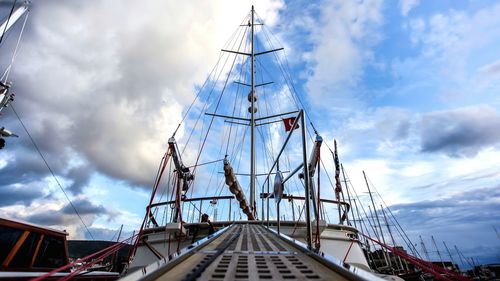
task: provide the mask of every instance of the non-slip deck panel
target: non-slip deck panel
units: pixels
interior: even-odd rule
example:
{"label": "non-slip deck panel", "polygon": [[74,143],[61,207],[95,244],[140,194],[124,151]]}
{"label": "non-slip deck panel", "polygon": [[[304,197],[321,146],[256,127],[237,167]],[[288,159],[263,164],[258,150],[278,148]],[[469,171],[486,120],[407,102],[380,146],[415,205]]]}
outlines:
{"label": "non-slip deck panel", "polygon": [[331,269],[325,266],[298,249],[287,243],[261,225],[251,224],[237,224],[209,244],[195,252],[188,258],[162,275],[158,280],[208,280],[219,281],[242,280],[347,280]]}

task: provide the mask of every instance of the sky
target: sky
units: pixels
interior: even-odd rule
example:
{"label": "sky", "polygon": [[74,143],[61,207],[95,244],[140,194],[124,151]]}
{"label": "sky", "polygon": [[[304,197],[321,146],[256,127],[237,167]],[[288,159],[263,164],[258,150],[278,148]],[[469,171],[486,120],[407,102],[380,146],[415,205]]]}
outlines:
{"label": "sky", "polygon": [[[13,106],[34,140],[55,176],[48,169],[11,108],[2,111],[0,125],[18,134],[20,138],[8,138],[6,147],[0,151],[0,216],[23,220],[68,231],[71,239],[91,238],[60,189],[65,190],[95,239],[112,239],[122,223],[127,234],[140,226],[159,164],[170,137],[220,56],[222,49],[254,4],[259,17],[274,35],[275,47],[283,47],[297,94],[303,102],[308,115],[329,146],[337,139],[341,159],[351,182],[364,201],[368,200],[362,171],[366,172],[369,182],[382,196],[419,250],[421,234],[428,249],[432,249],[431,234],[438,242],[438,246],[443,253],[442,241],[459,247],[465,256],[476,258],[481,263],[500,262],[500,238],[494,229],[500,230],[500,31],[500,4],[496,1],[426,1],[412,0],[390,1],[373,0],[357,1],[190,1],[184,4],[177,1],[43,1],[33,1],[20,46],[9,77],[16,96]],[[2,73],[9,64],[22,24],[21,20],[7,35],[1,46],[0,67]],[[198,100],[194,107],[196,113],[216,106],[208,100]],[[180,143],[186,140],[192,127],[182,124],[176,137]],[[223,168],[201,169],[199,178],[211,182],[210,173]],[[330,153],[323,148],[322,155],[327,169],[333,168]],[[221,156],[214,141],[205,150],[210,156]],[[188,151],[183,159],[188,163],[195,163],[196,154]],[[282,102],[279,94],[270,94],[276,106]],[[201,196],[208,192],[200,186],[192,192]],[[283,139],[284,133],[275,133],[275,140]],[[2,16],[7,16],[9,8],[4,6]],[[218,83],[215,88],[220,91],[223,85]],[[192,122],[195,114],[186,116]],[[333,196],[329,188],[324,194]]]}

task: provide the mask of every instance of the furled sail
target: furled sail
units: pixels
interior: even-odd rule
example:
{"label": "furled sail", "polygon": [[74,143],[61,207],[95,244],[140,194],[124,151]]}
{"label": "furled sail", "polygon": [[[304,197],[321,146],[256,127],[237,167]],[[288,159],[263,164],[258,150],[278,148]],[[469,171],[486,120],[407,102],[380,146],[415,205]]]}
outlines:
{"label": "furled sail", "polygon": [[234,194],[240,205],[241,210],[247,215],[248,220],[255,220],[253,213],[251,211],[245,196],[237,179],[235,175],[232,167],[226,157],[224,160],[224,168],[225,182],[229,188],[230,192]]}

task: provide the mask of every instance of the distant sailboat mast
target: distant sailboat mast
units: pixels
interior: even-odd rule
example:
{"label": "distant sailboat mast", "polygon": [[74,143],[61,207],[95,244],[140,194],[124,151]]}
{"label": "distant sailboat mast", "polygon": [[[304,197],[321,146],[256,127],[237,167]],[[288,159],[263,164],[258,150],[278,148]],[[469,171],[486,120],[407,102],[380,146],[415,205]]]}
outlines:
{"label": "distant sailboat mast", "polygon": [[437,245],[433,236],[431,236],[431,239],[435,247],[441,263],[443,268],[446,268],[445,264],[442,258],[441,254]]}
{"label": "distant sailboat mast", "polygon": [[444,240],[443,242],[444,246],[450,258],[450,260],[452,263],[452,268],[456,268],[455,267],[456,262],[455,262],[451,253]]}
{"label": "distant sailboat mast", "polygon": [[421,246],[422,249],[428,261],[431,261],[430,257],[424,242],[421,236],[419,235]]}

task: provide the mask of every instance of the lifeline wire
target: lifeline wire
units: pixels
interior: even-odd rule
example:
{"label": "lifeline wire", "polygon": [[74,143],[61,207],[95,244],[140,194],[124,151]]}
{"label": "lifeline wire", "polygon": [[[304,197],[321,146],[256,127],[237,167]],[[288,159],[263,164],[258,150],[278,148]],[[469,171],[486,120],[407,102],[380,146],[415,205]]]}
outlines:
{"label": "lifeline wire", "polygon": [[89,235],[91,236],[92,240],[96,240],[92,234],[81,216],[73,203],[67,194],[51,168],[43,155],[40,150],[38,146],[29,132],[27,128],[12,105],[11,104],[11,108],[20,122],[23,128],[27,134],[38,153],[54,179],[60,189],[63,193],[75,212],[78,217],[84,226]]}

